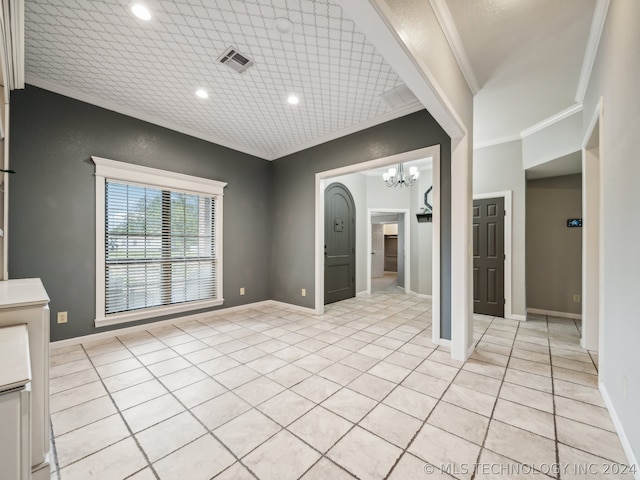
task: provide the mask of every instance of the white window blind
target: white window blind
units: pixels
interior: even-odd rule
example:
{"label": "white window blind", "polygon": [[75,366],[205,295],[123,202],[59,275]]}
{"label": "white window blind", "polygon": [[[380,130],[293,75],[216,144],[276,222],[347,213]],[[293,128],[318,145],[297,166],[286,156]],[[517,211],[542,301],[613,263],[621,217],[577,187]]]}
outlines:
{"label": "white window blind", "polygon": [[109,314],[178,303],[216,298],[215,197],[191,194],[106,180],[106,221],[105,250],[106,254],[105,303],[105,313]]}
{"label": "white window blind", "polygon": [[96,279],[96,326],[110,325],[168,314],[222,305],[222,191],[226,183],[93,157],[96,168],[96,232],[97,236]]}

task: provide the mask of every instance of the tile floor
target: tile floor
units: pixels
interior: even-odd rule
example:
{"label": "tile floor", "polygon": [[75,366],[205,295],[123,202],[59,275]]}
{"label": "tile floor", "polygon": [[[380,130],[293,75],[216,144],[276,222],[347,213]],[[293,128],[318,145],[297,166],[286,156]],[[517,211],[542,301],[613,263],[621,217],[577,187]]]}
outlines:
{"label": "tile floor", "polygon": [[597,357],[579,348],[579,328],[572,320],[537,317],[525,323],[476,315],[474,326],[477,349],[465,364],[451,360],[448,351],[431,343],[430,301],[409,296],[381,294],[328,305],[325,316],[309,315],[285,308],[271,307],[214,315],[200,322],[189,321],[98,342],[51,351],[51,405],[55,469],[51,479],[174,479],[187,480],[302,479],[307,480],[461,478],[632,478],[593,472],[627,462],[597,387]]}
{"label": "tile floor", "polygon": [[398,287],[398,272],[389,272],[385,271],[382,277],[374,278],[371,279],[371,292],[375,294],[404,294],[404,290]]}

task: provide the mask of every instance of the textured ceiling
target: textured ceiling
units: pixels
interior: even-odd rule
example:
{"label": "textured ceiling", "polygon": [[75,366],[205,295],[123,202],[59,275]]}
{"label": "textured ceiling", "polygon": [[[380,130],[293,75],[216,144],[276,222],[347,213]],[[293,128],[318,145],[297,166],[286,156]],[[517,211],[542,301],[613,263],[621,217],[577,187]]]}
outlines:
{"label": "textured ceiling", "polygon": [[474,142],[480,143],[502,138],[518,136],[520,132],[574,105],[583,61],[597,0],[445,0],[480,88],[474,99]]}
{"label": "textured ceiling", "polygon": [[[401,80],[350,20],[344,17],[341,6],[322,0],[191,0],[146,2],[153,16],[147,23],[131,15],[128,0],[27,0],[25,6],[25,65],[27,82],[99,104],[265,158],[272,159],[337,136],[417,110],[419,106],[391,108],[379,95],[402,84]],[[254,66],[241,75],[216,61],[230,45],[256,62]],[[294,23],[293,33],[281,35],[273,29],[273,20],[284,16]],[[204,101],[193,95],[197,87],[207,88],[210,96]],[[290,93],[299,94],[301,101],[295,107],[285,101]]]}

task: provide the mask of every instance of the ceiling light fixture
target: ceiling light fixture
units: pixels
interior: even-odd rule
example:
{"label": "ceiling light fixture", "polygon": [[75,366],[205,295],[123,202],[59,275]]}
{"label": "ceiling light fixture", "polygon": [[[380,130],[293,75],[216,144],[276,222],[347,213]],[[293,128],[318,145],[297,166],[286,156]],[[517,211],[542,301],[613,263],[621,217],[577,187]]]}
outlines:
{"label": "ceiling light fixture", "polygon": [[195,93],[197,97],[201,98],[202,99],[207,99],[209,96],[208,92],[204,89],[202,88],[198,88]]}
{"label": "ceiling light fixture", "polygon": [[151,19],[151,14],[149,10],[145,5],[138,3],[131,5],[131,10],[134,15],[138,18],[142,20],[147,21]]}
{"label": "ceiling light fixture", "polygon": [[397,169],[394,167],[389,168],[389,170],[383,174],[383,180],[388,187],[405,186],[410,187],[414,185],[419,177],[419,172],[417,167],[415,166],[410,167],[409,174],[408,176],[405,174],[403,164],[399,162]]}
{"label": "ceiling light fixture", "polygon": [[279,17],[274,20],[273,24],[273,28],[281,35],[285,35],[289,33],[293,30],[293,23],[287,18],[283,17]]}
{"label": "ceiling light fixture", "polygon": [[300,101],[298,96],[294,94],[288,95],[287,102],[292,105],[297,105],[299,102]]}

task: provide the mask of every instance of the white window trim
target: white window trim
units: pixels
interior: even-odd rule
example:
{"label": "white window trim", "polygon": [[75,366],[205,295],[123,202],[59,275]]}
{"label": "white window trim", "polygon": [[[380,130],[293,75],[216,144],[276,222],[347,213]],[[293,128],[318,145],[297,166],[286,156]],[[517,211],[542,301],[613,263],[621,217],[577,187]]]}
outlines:
{"label": "white window trim", "polygon": [[[224,301],[222,283],[223,260],[222,249],[222,234],[223,190],[228,183],[117,161],[91,156],[96,168],[95,174],[96,180],[96,310],[95,327],[102,327],[222,305]],[[216,196],[215,209],[215,229],[217,266],[216,271],[216,283],[218,287],[218,298],[143,309],[127,312],[105,315],[105,187],[107,179],[117,180],[198,194]]]}

